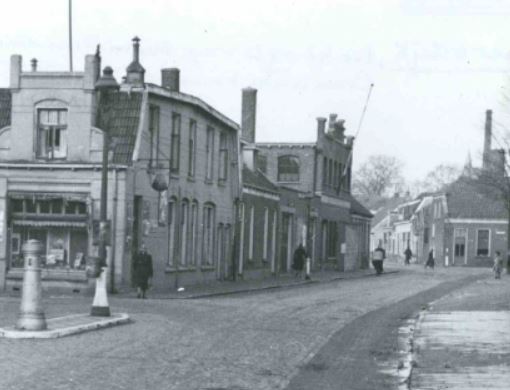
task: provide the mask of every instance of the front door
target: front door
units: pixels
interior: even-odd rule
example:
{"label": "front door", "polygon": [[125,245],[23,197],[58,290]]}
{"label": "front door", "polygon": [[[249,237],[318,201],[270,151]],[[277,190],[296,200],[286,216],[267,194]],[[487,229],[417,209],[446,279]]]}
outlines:
{"label": "front door", "polygon": [[456,265],[461,265],[465,264],[466,244],[466,238],[462,236],[460,237],[455,237],[454,246],[454,253],[453,264]]}

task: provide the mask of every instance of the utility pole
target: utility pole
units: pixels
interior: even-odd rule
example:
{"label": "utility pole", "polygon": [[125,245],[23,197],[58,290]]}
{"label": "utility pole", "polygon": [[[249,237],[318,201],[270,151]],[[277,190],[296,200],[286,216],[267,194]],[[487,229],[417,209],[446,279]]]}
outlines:
{"label": "utility pole", "polygon": [[69,39],[69,60],[70,72],[73,72],[73,55],[72,34],[72,0],[68,0],[68,19]]}
{"label": "utility pole", "polygon": [[108,164],[110,130],[113,114],[112,116],[114,94],[118,91],[119,86],[114,77],[112,68],[107,66],[103,69],[103,74],[96,83],[95,87],[98,95],[98,119],[101,120],[103,135],[102,166],[101,177],[100,212],[98,263],[96,265],[96,287],[94,299],[91,311],[91,316],[110,316],[110,311],[107,298],[106,285],[107,250],[108,234],[111,234],[108,227],[107,210]]}

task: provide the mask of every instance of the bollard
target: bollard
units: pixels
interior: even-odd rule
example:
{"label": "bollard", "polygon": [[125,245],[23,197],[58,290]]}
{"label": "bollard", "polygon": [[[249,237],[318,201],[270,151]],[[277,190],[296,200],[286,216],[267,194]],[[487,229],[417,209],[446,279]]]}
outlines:
{"label": "bollard", "polygon": [[23,330],[29,330],[34,331],[45,330],[47,326],[45,317],[41,302],[42,293],[41,276],[41,269],[39,266],[40,254],[42,251],[42,246],[40,242],[36,240],[28,240],[22,247],[24,259],[24,271],[22,291],[22,296],[19,315],[16,325],[16,329]]}
{"label": "bollard", "polygon": [[[107,268],[102,266],[100,275],[96,279],[96,286],[95,293],[91,310],[91,316],[110,317],[110,310],[108,302],[106,284],[108,283],[106,282]],[[101,266],[97,265],[99,267]]]}

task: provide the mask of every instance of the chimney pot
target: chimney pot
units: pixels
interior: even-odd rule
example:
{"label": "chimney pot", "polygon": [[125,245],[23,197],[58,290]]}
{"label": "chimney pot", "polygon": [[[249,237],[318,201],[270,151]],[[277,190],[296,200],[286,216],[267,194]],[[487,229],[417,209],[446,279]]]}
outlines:
{"label": "chimney pot", "polygon": [[329,126],[328,126],[330,131],[333,130],[335,122],[336,122],[337,118],[337,114],[333,113],[332,112],[329,116]]}
{"label": "chimney pot", "polygon": [[32,72],[36,72],[37,70],[37,66],[38,60],[35,58],[34,57],[31,61],[31,70]]}
{"label": "chimney pot", "polygon": [[161,83],[163,88],[165,88],[175,92],[180,92],[180,70],[177,68],[166,68],[161,70],[161,75],[162,79]]}
{"label": "chimney pot", "polygon": [[242,139],[250,143],[255,143],[256,119],[257,91],[256,89],[249,87],[242,89],[242,114],[241,123],[242,135]]}

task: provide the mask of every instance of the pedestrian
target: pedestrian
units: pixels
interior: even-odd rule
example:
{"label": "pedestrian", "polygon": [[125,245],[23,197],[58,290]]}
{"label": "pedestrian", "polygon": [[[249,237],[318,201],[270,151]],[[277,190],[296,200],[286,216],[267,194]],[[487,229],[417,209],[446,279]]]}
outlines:
{"label": "pedestrian", "polygon": [[306,251],[302,244],[301,242],[294,252],[293,259],[293,268],[295,272],[295,277],[301,277],[302,275],[303,269],[307,256],[308,256]]}
{"label": "pedestrian", "polygon": [[493,269],[493,270],[495,274],[495,279],[499,279],[501,278],[501,274],[503,267],[503,260],[499,251],[496,251],[495,254]]}
{"label": "pedestrian", "polygon": [[134,275],[134,281],[137,288],[137,298],[146,298],[146,292],[152,279],[153,273],[152,256],[148,252],[146,248],[145,244],[142,243],[139,251],[134,257],[133,267]]}
{"label": "pedestrian", "polygon": [[406,250],[404,251],[405,259],[405,265],[410,265],[410,261],[413,255],[411,250],[409,246],[408,246]]}
{"label": "pedestrian", "polygon": [[429,268],[429,267],[433,270],[435,265],[435,261],[433,253],[433,249],[430,249],[427,260],[425,264],[425,268]]}
{"label": "pedestrian", "polygon": [[383,271],[383,262],[386,257],[385,251],[382,247],[380,243],[379,243],[378,247],[374,250],[372,258],[372,264],[376,272],[376,275],[380,275]]}

